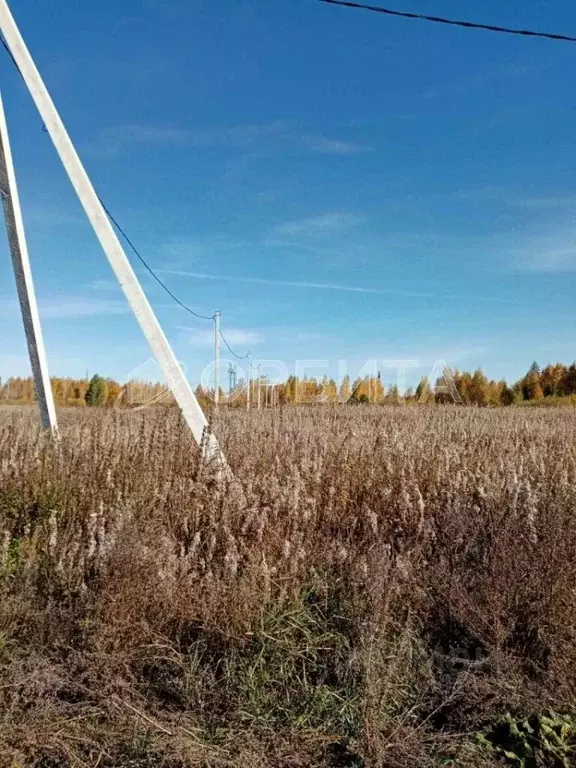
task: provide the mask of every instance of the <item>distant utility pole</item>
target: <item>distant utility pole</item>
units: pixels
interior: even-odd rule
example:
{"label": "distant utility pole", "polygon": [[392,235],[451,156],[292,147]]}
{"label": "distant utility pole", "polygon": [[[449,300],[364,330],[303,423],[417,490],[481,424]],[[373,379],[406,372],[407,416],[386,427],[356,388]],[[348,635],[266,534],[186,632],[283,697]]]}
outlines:
{"label": "distant utility pole", "polygon": [[57,420],[47,363],[28,252],[8,131],[2,100],[0,95],[0,192],[2,199],[6,227],[21,311],[41,419],[42,427],[57,436]]}
{"label": "distant utility pole", "polygon": [[221,312],[217,310],[214,315],[215,345],[214,374],[215,381],[214,404],[215,408],[218,409],[219,403],[220,379],[220,326]]}
{"label": "distant utility pole", "polygon": [[246,407],[248,412],[250,410],[251,388],[251,380],[252,358],[250,351],[247,356],[247,388]]}
{"label": "distant utility pole", "polygon": [[225,460],[215,436],[207,430],[208,422],[143,290],[101,202],[86,172],[56,108],[30,54],[7,4],[6,0],[0,0],[0,31],[38,110],[42,120],[95,233],[138,322],[158,362],[168,384],[198,445],[202,447],[205,456],[216,459],[225,465]]}
{"label": "distant utility pole", "polygon": [[258,376],[257,383],[258,381],[257,398],[257,409],[260,410],[261,408],[261,366],[259,363],[257,367]]}
{"label": "distant utility pole", "polygon": [[237,376],[236,367],[231,363],[228,369],[229,381],[229,395],[232,395],[236,388],[237,380]]}

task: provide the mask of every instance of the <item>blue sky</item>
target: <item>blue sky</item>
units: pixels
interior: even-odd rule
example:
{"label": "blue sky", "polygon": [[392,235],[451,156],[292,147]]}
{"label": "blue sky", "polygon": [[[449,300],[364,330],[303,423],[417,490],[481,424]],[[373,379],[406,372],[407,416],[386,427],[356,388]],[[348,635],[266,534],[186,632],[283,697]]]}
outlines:
{"label": "blue sky", "polygon": [[[293,371],[295,359],[331,360],[329,373],[336,374],[338,360],[346,359],[352,376],[367,359],[417,359],[423,371],[438,357],[459,368],[482,366],[490,377],[517,379],[531,363],[575,359],[574,296],[576,269],[576,101],[573,82],[576,45],[456,29],[329,6],[310,0],[103,0],[99,2],[12,0],[13,13],[99,193],[170,288],[200,313],[223,310],[223,329],[240,354],[250,348],[256,358],[281,360]],[[74,195],[22,82],[4,55],[0,72],[51,370],[55,376],[98,372],[122,379],[131,374],[161,378],[149,358],[148,348]],[[420,0],[396,0],[401,9],[576,34],[576,6],[569,0],[498,3],[494,0]],[[147,293],[193,382],[211,358],[211,326],[184,313],[134,264]],[[5,237],[0,238],[0,375],[27,374],[29,369]]]}

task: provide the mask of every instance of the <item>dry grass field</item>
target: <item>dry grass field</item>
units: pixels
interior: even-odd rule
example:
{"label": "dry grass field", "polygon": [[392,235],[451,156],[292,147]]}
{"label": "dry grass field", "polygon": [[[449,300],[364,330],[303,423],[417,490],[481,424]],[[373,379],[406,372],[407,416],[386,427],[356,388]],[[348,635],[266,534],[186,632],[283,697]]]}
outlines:
{"label": "dry grass field", "polygon": [[340,406],[220,414],[215,427],[236,478],[220,482],[212,469],[204,466],[176,411],[152,410],[134,414],[91,409],[62,412],[62,442],[55,451],[40,437],[34,411],[5,408],[0,414],[0,767],[197,768],[423,768],[437,766],[573,766],[576,698],[576,410],[368,407]]}

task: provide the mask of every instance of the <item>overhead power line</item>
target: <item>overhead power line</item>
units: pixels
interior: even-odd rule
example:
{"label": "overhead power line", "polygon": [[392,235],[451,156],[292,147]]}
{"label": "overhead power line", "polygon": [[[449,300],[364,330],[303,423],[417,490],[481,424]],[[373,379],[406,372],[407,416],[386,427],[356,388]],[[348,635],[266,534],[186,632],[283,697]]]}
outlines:
{"label": "overhead power line", "polygon": [[158,276],[154,270],[149,265],[143,257],[107,207],[99,196],[100,202],[110,220],[142,264],[153,278],[162,288],[179,306],[192,315],[198,318],[206,320],[213,320],[213,316],[209,316],[198,313],[193,310],[179,299]]}
{"label": "overhead power line", "polygon": [[219,332],[221,338],[228,350],[236,359],[241,360],[248,359],[250,355],[250,352],[246,353],[246,354],[241,356],[236,353],[231,347],[224,336],[221,330]]}
{"label": "overhead power line", "polygon": [[395,10],[383,7],[359,3],[351,0],[318,0],[319,2],[356,9],[366,10],[391,16],[412,19],[417,19],[435,23],[455,26],[470,29],[474,29],[522,36],[543,38],[557,41],[576,42],[576,37],[565,35],[540,31],[528,30],[464,21],[429,15]]}
{"label": "overhead power line", "polygon": [[8,54],[12,61],[15,67],[22,78],[24,80],[22,73],[19,66],[3,36],[4,35],[0,35],[0,41],[2,45]]}
{"label": "overhead power line", "polygon": [[[128,245],[145,268],[154,279],[171,298],[176,303],[187,312],[197,318],[207,320],[213,320],[213,316],[203,315],[194,311],[174,294],[149,265],[108,208],[100,196],[98,196],[100,202],[109,219],[124,239]],[[12,53],[3,36],[0,36],[0,42],[6,51],[20,75],[22,78],[22,73]],[[42,125],[42,131],[47,132],[45,125]]]}
{"label": "overhead power line", "polygon": [[[198,318],[208,320],[216,320],[215,315],[208,316],[197,313],[179,299],[165,284],[148,264],[102,200],[100,199],[101,204],[110,220],[143,265],[155,280],[176,303],[192,315]],[[219,335],[229,352],[238,360],[244,360],[249,358],[250,352],[243,355],[238,355],[233,349],[226,339],[221,330],[218,330]]]}

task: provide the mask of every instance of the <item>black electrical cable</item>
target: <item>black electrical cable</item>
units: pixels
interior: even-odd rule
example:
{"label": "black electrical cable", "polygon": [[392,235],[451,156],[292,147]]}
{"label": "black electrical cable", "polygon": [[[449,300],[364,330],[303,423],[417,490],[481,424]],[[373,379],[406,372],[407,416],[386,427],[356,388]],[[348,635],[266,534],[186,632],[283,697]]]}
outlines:
{"label": "black electrical cable", "polygon": [[229,344],[225,338],[221,330],[220,331],[220,336],[225,345],[229,351],[236,359],[240,360],[244,360],[249,358],[250,354],[250,352],[246,353],[245,355],[241,356],[234,352],[234,351]]}
{"label": "black electrical cable", "polygon": [[162,288],[179,306],[192,315],[197,318],[207,320],[213,320],[213,316],[208,316],[197,313],[179,299],[158,276],[152,268],[148,264],[125,232],[109,210],[101,198],[99,196],[99,200],[104,210],[112,223],[121,235],[142,264],[154,279]]}
{"label": "black electrical cable", "polygon": [[[98,196],[100,202],[109,219],[121,235],[142,264],[154,279],[171,298],[182,308],[196,318],[208,320],[213,320],[213,316],[208,316],[197,313],[179,299],[158,276],[146,261],[107,207],[102,199]],[[7,52],[20,75],[23,79],[22,73],[18,64],[3,36],[0,36],[0,41],[2,45]],[[47,133],[46,127],[43,123],[42,130]]]}
{"label": "black electrical cable", "polygon": [[510,28],[493,25],[449,19],[448,18],[395,10],[379,6],[369,5],[347,0],[316,0],[324,3],[375,12],[391,16],[412,19],[417,19],[435,23],[456,26],[469,29],[475,29],[522,36],[535,37],[558,41],[571,42],[576,42],[576,37],[560,34],[514,28]]}

